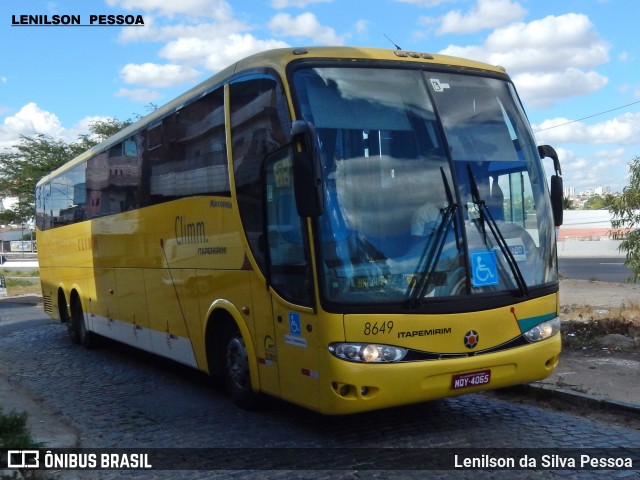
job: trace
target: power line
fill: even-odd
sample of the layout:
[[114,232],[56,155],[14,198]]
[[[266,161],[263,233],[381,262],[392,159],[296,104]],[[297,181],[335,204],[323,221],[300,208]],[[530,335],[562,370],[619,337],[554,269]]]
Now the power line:
[[533,131],[536,133],[567,125],[598,116],[631,106],[640,103],[640,100],[625,105],[608,110],[604,111],[594,114],[575,120],[570,121],[560,124],[545,128]]

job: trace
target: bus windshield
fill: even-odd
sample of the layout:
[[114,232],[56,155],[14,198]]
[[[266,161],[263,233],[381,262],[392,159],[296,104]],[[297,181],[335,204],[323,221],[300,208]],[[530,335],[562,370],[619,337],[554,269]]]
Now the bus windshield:
[[333,303],[407,303],[414,306],[444,297],[506,292],[524,295],[533,287],[557,282],[553,225],[546,184],[534,140],[511,83],[503,79],[468,74],[385,68],[298,68],[293,77],[300,115],[315,126],[318,152],[322,163],[325,194],[324,214],[318,218],[317,233],[323,297]]

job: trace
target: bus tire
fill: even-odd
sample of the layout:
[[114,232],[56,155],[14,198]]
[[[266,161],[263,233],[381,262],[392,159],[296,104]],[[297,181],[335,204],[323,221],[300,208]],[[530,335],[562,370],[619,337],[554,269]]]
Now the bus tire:
[[70,321],[69,306],[67,302],[66,297],[63,290],[59,288],[58,293],[58,311],[60,322],[66,324],[69,329]]
[[223,346],[223,373],[226,389],[233,402],[240,407],[246,409],[251,409],[256,407],[258,395],[252,390],[247,349],[243,338],[237,326],[234,324],[226,330]]
[[88,349],[93,348],[96,343],[95,334],[88,330],[86,327],[82,305],[78,295],[73,295],[71,303],[71,318],[69,324],[69,334],[72,342],[83,346]]
[[[80,345],[80,327],[78,321],[76,317],[73,313],[73,304],[70,305],[71,312],[68,316],[66,323],[67,327],[68,335],[70,340],[73,344]],[[71,302],[74,302],[73,298]]]

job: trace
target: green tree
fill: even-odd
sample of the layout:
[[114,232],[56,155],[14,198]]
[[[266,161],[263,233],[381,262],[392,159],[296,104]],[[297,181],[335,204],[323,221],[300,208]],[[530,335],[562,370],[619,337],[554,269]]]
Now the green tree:
[[629,280],[635,282],[640,276],[640,157],[636,156],[629,165],[630,174],[629,185],[625,187],[621,195],[613,199],[609,209],[613,213],[612,224],[613,229],[611,233],[612,238],[621,240],[620,250],[626,252],[626,257],[625,264],[632,272],[632,276]]
[[4,223],[20,223],[35,216],[35,185],[39,179],[86,150],[130,124],[131,120],[121,121],[111,120],[94,122],[90,127],[91,134],[80,136],[77,142],[67,143],[61,140],[56,140],[47,135],[39,134],[32,136],[21,136],[19,144],[4,152],[0,153],[0,195],[17,198],[17,205],[10,211],[3,212],[2,219]]
[[605,207],[609,207],[612,205],[616,198],[613,194],[609,193],[606,193],[603,198]]
[[601,209],[605,207],[605,200],[599,195],[593,195],[585,202],[584,207],[586,209],[590,210],[594,210]]

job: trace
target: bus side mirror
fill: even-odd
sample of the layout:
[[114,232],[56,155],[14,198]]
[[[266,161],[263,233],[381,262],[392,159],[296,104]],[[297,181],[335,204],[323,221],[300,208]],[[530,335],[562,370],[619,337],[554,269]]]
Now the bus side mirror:
[[551,176],[550,189],[550,195],[554,224],[557,227],[561,226],[563,222],[563,181],[561,175],[562,174],[558,156],[554,148],[548,145],[542,145],[537,147],[541,159],[548,157],[552,159],[554,164],[555,174]]
[[563,222],[563,182],[562,177],[556,175],[552,175],[551,178],[550,189],[550,193],[552,210],[554,221],[554,225],[557,227],[561,226]]
[[315,146],[315,128],[310,122],[303,120],[297,120],[292,123],[291,134],[293,145],[293,175],[296,204],[298,214],[302,217],[315,217],[323,214],[324,194],[321,163]]
[[559,159],[557,154],[554,148],[548,145],[541,145],[537,147],[541,159],[548,157],[552,159],[554,164],[554,168],[557,175],[562,175]]

